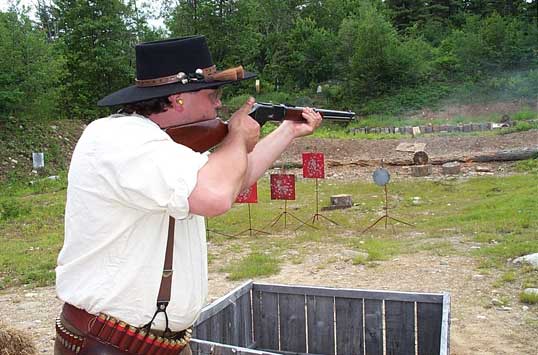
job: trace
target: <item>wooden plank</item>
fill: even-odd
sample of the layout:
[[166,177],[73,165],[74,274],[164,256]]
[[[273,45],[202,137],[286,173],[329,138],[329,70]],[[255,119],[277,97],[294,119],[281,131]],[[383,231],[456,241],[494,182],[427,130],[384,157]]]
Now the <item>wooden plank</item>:
[[203,322],[207,319],[210,318],[221,311],[225,308],[231,303],[235,302],[242,296],[247,293],[252,289],[253,283],[252,281],[248,281],[212,303],[208,306],[204,307],[195,325]]
[[193,327],[193,338],[199,338],[197,339],[207,340],[209,335],[209,321],[203,321],[205,322],[200,323]]
[[253,289],[256,290],[277,293],[282,293],[300,295],[322,296],[348,298],[358,298],[384,300],[405,301],[412,302],[435,303],[443,303],[444,294],[428,293],[417,293],[376,290],[352,289],[306,286],[293,286],[273,284],[253,283]]
[[334,314],[334,297],[312,296],[307,296],[307,307],[308,341],[308,352],[311,353],[331,355],[335,355]]
[[300,352],[306,352],[306,326],[305,303],[305,296],[301,295],[279,294],[280,334],[280,349],[285,351]]
[[209,319],[208,318],[209,328],[209,333],[207,339],[207,340],[222,343],[224,335],[223,337],[224,329],[223,331],[224,319],[224,315],[222,311],[221,311]]
[[226,344],[233,345],[237,345],[238,339],[237,341],[238,327],[237,329],[238,324],[234,322],[234,316],[236,304],[231,304],[221,312],[222,316],[221,324],[222,328],[222,337],[220,341],[221,343]]
[[418,348],[418,355],[436,355],[440,353],[441,330],[442,322],[442,304],[427,304],[417,303],[417,326]]
[[190,343],[193,355],[206,355],[210,354],[217,355],[280,355],[278,354],[267,351],[258,350],[239,347],[207,341],[196,339],[192,339]]
[[254,338],[258,348],[266,349],[279,350],[278,320],[278,295],[275,293],[257,291],[253,291],[253,309],[254,331]]
[[251,292],[246,293],[237,301],[234,315],[235,323],[238,327],[237,332],[237,342],[231,345],[237,345],[243,347],[250,347],[254,343],[252,331],[252,320],[251,297]]
[[451,310],[450,305],[450,293],[444,293],[443,301],[442,322],[441,334],[440,351],[440,355],[449,355],[449,351],[450,329],[450,314]]
[[386,301],[385,306],[386,341],[386,351],[387,355],[415,355],[415,304],[412,302]]
[[351,354],[360,355],[364,355],[364,350],[363,345],[364,341],[363,336],[363,299],[335,298],[336,320],[336,330],[337,354],[342,355]]
[[365,353],[369,355],[383,355],[383,341],[382,306],[383,302],[380,300],[372,299],[364,299],[364,311],[365,345]]

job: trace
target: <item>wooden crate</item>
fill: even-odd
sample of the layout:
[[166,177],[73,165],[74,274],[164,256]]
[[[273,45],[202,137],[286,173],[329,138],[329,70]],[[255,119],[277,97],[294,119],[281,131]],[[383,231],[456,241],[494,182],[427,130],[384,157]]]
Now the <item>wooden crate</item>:
[[256,283],[249,281],[204,309],[194,327],[193,354],[237,355],[252,354],[311,354],[340,355],[449,355],[450,294],[415,293],[282,285]]

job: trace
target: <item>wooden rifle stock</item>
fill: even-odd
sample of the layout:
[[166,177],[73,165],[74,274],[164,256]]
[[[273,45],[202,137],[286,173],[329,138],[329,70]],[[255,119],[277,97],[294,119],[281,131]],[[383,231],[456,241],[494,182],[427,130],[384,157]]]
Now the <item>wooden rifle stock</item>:
[[[228,133],[228,128],[227,123],[218,118],[193,123],[166,128],[165,131],[175,142],[186,146],[197,152],[204,152],[221,143]],[[299,121],[303,121],[302,115],[303,107],[299,107],[284,105],[276,105],[264,103],[256,103],[248,114],[262,126],[268,121],[281,121],[286,120]],[[313,109],[322,115],[324,119],[343,120],[350,120],[354,117],[355,113],[350,111],[341,111],[317,109]]]

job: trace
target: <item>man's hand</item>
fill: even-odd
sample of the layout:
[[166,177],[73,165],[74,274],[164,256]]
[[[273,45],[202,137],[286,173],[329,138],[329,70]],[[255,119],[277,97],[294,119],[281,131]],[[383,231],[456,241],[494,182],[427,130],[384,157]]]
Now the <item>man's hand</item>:
[[228,129],[231,139],[238,137],[244,141],[248,154],[252,151],[258,141],[260,133],[260,125],[248,114],[252,109],[255,102],[254,98],[250,97],[244,105],[232,115],[231,119],[228,122]]
[[281,125],[291,130],[295,138],[312,134],[321,124],[322,120],[322,116],[311,108],[307,107],[303,108],[302,116],[306,122],[300,122],[288,120],[283,121]]

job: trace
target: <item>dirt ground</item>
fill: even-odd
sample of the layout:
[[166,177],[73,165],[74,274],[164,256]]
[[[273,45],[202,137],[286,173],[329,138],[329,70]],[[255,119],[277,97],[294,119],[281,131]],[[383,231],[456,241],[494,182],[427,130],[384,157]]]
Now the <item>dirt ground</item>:
[[[519,289],[493,288],[492,284],[499,276],[494,273],[480,274],[475,259],[461,256],[438,256],[425,253],[400,256],[392,260],[376,263],[372,268],[353,264],[350,257],[341,248],[330,244],[316,243],[307,248],[308,254],[301,264],[285,263],[278,275],[256,280],[262,282],[387,290],[430,292],[451,292],[451,310],[450,349],[452,354],[460,355],[475,354],[538,354],[538,306],[525,306],[517,300]],[[538,131],[531,131],[500,136],[484,137],[467,136],[449,137],[423,137],[406,140],[333,140],[304,138],[299,140],[287,150],[278,164],[300,162],[302,151],[324,152],[327,164],[326,173],[328,179],[370,179],[374,167],[378,166],[381,158],[388,162],[413,158],[411,152],[395,152],[397,145],[402,142],[426,143],[425,150],[432,159],[456,159],[477,154],[526,147],[538,148]],[[41,353],[52,353],[54,333],[54,320],[62,304],[56,297],[53,287],[29,289],[24,286],[0,291],[0,309],[3,321],[19,329],[31,331]],[[243,282],[230,282],[224,273],[218,271],[229,257],[221,254],[210,266],[209,284],[210,300],[215,300]],[[514,166],[512,162],[479,164],[466,162],[461,176],[511,174]],[[390,167],[393,179],[409,179],[409,166]],[[457,236],[453,236],[448,239],[458,250],[476,247]],[[496,301],[500,294],[510,294],[509,307],[504,307]],[[438,165],[433,172],[433,178],[443,178]]]

